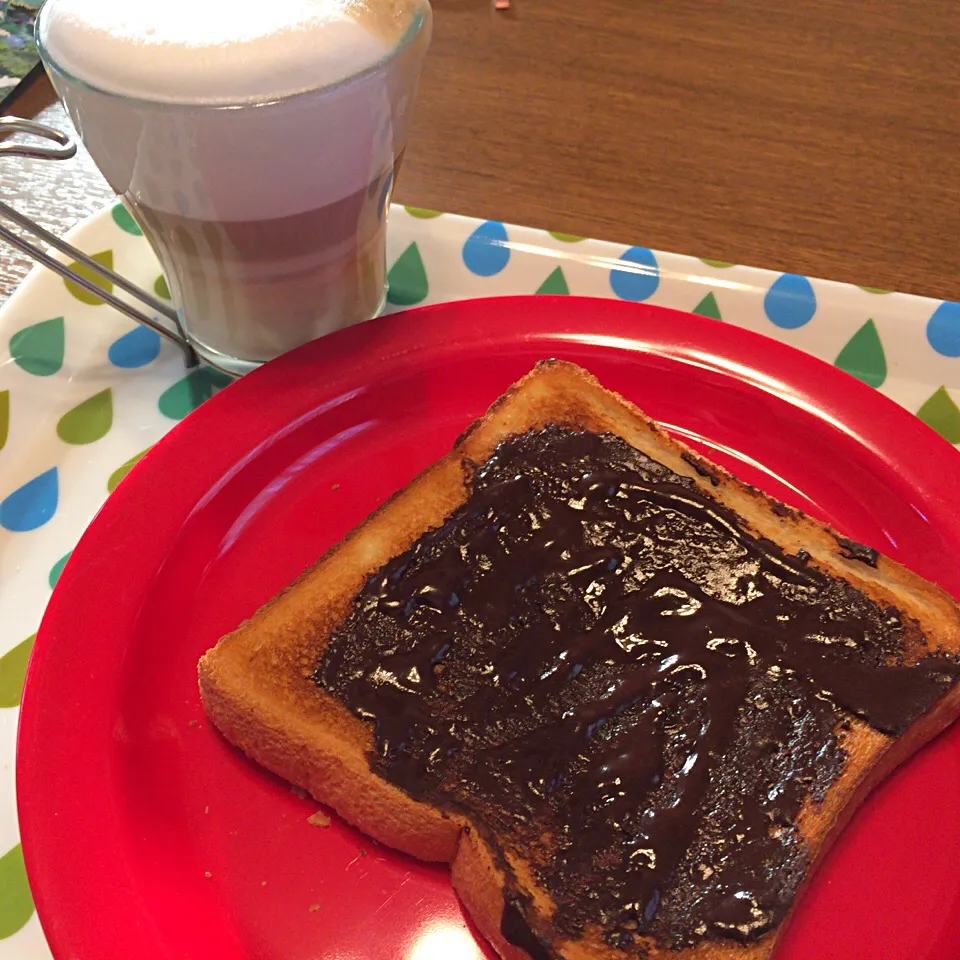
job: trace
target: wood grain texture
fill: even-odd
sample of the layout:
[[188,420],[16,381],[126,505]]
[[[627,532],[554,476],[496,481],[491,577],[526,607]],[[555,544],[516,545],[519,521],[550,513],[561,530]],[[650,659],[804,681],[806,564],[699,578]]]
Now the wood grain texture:
[[[514,0],[510,12],[494,13],[490,0],[433,0],[437,26],[396,198],[399,202],[864,284],[960,300],[960,35],[953,0],[804,0],[769,5],[747,0],[581,0]],[[5,161],[2,193],[59,230],[103,204],[110,193],[84,157],[61,165]],[[0,298],[24,272],[19,257],[0,247]],[[20,109],[44,107],[43,83],[21,100]],[[45,107],[39,117],[54,124],[64,122],[58,107]]]

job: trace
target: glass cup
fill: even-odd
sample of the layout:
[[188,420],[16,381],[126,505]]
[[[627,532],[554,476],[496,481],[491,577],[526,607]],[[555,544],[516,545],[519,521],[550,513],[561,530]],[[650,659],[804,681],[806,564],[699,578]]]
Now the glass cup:
[[314,338],[379,315],[386,299],[386,216],[403,153],[421,65],[430,39],[432,19],[429,0],[416,0],[409,28],[382,61],[339,82],[270,101],[210,105],[156,101],[109,92],[78,79],[58,64],[44,44],[44,7],[37,21],[38,46],[46,71],[91,156],[112,188],[121,195],[158,256],[186,333],[201,357],[237,375]]

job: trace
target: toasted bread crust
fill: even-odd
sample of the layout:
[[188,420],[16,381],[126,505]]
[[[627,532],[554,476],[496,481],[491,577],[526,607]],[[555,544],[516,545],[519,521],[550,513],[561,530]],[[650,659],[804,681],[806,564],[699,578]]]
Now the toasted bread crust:
[[[617,434],[736,511],[754,533],[775,541],[790,554],[805,549],[815,567],[848,581],[882,605],[895,607],[916,626],[904,654],[908,662],[934,650],[954,654],[960,651],[960,608],[947,593],[881,555],[874,567],[849,557],[832,529],[746,485],[670,437],[629,402],[601,387],[590,374],[566,362],[544,361],[512,387],[460,437],[452,451],[403,488],[286,589],[200,659],[200,690],[207,713],[223,735],[261,765],[304,789],[372,838],[421,859],[451,863],[453,884],[479,930],[506,960],[528,960],[528,953],[506,942],[500,932],[505,879],[495,852],[463,815],[416,801],[372,771],[368,758],[373,746],[372,730],[308,679],[330,634],[348,613],[353,599],[371,573],[407,548],[425,531],[438,526],[469,497],[471,465],[483,464],[503,438],[551,424]],[[806,882],[856,807],[878,782],[957,717],[960,710],[959,684],[896,740],[856,720],[838,734],[849,761],[821,804],[806,803],[797,824],[813,862]],[[753,945],[708,941],[682,951],[659,949],[651,941],[649,956],[688,960],[763,960],[771,955],[786,922]],[[577,942],[554,941],[551,948],[568,960],[616,960],[626,955],[603,944],[599,931],[587,929]],[[549,938],[550,899],[530,881],[542,935]]]

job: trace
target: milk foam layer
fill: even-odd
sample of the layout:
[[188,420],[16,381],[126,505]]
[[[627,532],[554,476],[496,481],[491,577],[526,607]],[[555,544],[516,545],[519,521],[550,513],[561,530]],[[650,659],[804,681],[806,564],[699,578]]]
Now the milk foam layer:
[[48,55],[69,74],[102,90],[158,102],[218,104],[273,99],[337,83],[378,63],[398,44],[412,21],[416,4],[407,0],[150,0],[47,0],[40,18],[40,40]]

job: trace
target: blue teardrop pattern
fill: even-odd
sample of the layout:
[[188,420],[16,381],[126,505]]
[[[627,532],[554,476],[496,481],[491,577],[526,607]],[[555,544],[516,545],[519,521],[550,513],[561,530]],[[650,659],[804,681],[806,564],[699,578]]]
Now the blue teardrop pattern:
[[944,356],[953,358],[960,357],[960,303],[945,301],[938,306],[930,318],[926,328],[926,336],[932,348],[938,353]]
[[7,496],[0,504],[0,527],[12,532],[26,532],[39,528],[49,521],[56,512],[59,497],[58,470],[54,467],[37,476]]
[[622,254],[619,259],[621,263],[629,265],[629,267],[615,268],[610,272],[610,285],[616,296],[626,301],[641,302],[651,298],[658,288],[660,281],[660,270],[654,254],[650,249],[643,247],[631,247]]
[[124,334],[112,343],[108,350],[108,359],[114,366],[125,369],[132,369],[144,366],[153,361],[159,355],[161,346],[160,336],[156,331],[138,324],[136,327]]
[[784,273],[770,287],[764,297],[764,310],[767,317],[774,325],[782,329],[794,329],[804,326],[812,320],[817,308],[816,295],[809,280],[806,276]]
[[508,236],[504,223],[497,221],[486,221],[476,228],[466,240],[462,250],[462,258],[468,270],[477,276],[488,277],[498,274],[507,266],[511,255]]

